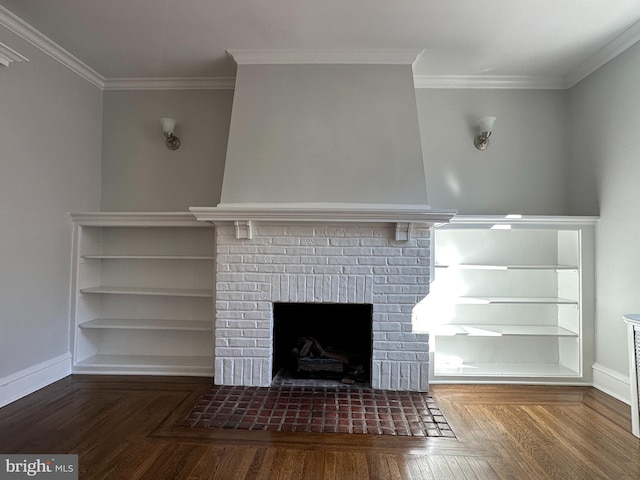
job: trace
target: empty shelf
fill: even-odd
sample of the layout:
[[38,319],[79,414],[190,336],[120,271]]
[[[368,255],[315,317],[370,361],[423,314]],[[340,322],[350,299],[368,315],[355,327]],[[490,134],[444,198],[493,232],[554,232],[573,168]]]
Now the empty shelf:
[[213,321],[183,320],[159,319],[133,319],[111,318],[99,318],[81,324],[79,328],[88,329],[128,329],[151,330],[199,331],[213,331]]
[[167,374],[200,375],[207,376],[213,374],[213,359],[209,356],[162,356],[98,354],[76,363],[73,369],[75,373],[110,373],[133,374]]
[[577,305],[579,302],[572,300],[563,298],[551,297],[507,297],[485,296],[462,296],[453,298],[452,302],[456,304],[573,304]]
[[566,265],[541,265],[507,264],[503,265],[493,264],[441,264],[434,266],[437,268],[445,269],[476,270],[554,270],[577,270],[578,266]]
[[213,260],[214,256],[177,255],[82,255],[81,258],[86,259],[99,259],[122,260]]
[[146,295],[169,296],[203,297],[213,297],[213,289],[190,289],[168,288],[152,288],[130,287],[122,287],[100,286],[80,289],[80,292],[84,294],[111,294],[134,295]]
[[429,333],[439,336],[454,336],[458,335],[469,336],[547,336],[570,337],[577,337],[578,334],[569,330],[556,326],[534,325],[496,325],[479,324],[475,325],[442,325],[432,328]]
[[578,372],[562,365],[556,364],[542,364],[538,363],[532,364],[517,363],[465,364],[459,365],[439,364],[436,362],[434,369],[435,377],[442,376],[446,377],[467,376],[480,376],[491,377],[495,376],[526,377],[572,377],[579,376]]

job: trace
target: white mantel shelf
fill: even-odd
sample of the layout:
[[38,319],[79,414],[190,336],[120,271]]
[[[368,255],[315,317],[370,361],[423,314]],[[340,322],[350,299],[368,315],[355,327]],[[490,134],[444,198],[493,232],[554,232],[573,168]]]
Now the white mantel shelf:
[[411,229],[413,224],[432,225],[448,223],[455,214],[455,210],[433,210],[427,205],[360,204],[338,204],[311,203],[307,204],[221,204],[216,207],[191,207],[190,211],[194,214],[197,220],[216,224],[231,222],[235,223],[237,238],[252,239],[252,228],[253,222],[337,223],[347,222],[352,223],[392,223],[396,225],[396,240],[401,241],[411,239]]
[[456,210],[434,210],[426,205],[361,204],[332,204],[311,203],[307,204],[221,204],[216,207],[193,207],[189,209],[199,221],[218,222],[242,220],[290,222],[352,222],[356,223],[387,222],[405,222],[431,224],[448,223],[455,214]]

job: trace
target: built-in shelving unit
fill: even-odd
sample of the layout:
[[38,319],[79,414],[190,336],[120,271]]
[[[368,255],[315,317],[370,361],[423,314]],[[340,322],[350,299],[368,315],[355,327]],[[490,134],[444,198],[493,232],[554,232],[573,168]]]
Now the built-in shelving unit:
[[435,383],[474,382],[543,383],[589,383],[593,358],[593,314],[594,306],[593,227],[598,218],[590,217],[464,216],[453,217],[451,223],[437,227],[434,234],[434,274],[429,295],[415,310],[414,325],[416,330],[430,332],[431,368],[430,382]]
[[101,212],[74,214],[74,248],[72,317],[75,321],[72,329],[74,373],[113,374],[202,375],[213,376],[213,359],[214,241],[212,225],[197,221],[191,213],[117,213]]

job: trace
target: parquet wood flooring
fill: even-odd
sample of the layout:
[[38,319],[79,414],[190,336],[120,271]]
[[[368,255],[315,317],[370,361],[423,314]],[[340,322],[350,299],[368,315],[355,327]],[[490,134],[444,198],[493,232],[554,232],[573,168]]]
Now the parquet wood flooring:
[[432,386],[431,393],[458,438],[427,438],[372,435],[194,429],[177,426],[209,386],[211,379],[149,377],[71,376],[0,409],[0,453],[78,453],[81,479],[284,479],[457,479],[640,479],[640,440],[631,435],[630,410],[628,406],[590,387],[565,387],[482,385],[472,386],[444,385]]

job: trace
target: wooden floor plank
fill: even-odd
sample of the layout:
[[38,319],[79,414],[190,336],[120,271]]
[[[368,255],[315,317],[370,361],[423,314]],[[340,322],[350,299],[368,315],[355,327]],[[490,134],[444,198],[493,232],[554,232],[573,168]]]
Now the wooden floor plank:
[[273,461],[275,457],[275,453],[274,449],[266,448],[258,448],[255,452],[250,466],[245,476],[246,480],[263,480],[268,479],[273,467]]
[[404,460],[404,462],[409,473],[406,478],[426,480],[437,480],[430,468],[427,455],[407,455]]
[[369,469],[366,453],[364,452],[359,452],[355,455],[350,453],[340,452],[331,452],[330,454],[334,457],[332,461],[333,469],[332,476],[335,478],[349,478],[355,480],[368,480],[372,478]]
[[221,446],[210,446],[205,449],[192,470],[186,478],[188,480],[211,480],[216,478],[220,463],[226,454],[227,447]]
[[533,480],[556,479],[640,479],[640,440],[631,434],[630,410],[627,405],[591,387],[562,387],[491,385],[438,385],[431,388],[431,393],[456,435],[455,439],[336,434],[278,433],[188,428],[178,425],[209,386],[212,380],[193,378],[72,376],[55,383],[0,410],[0,453],[75,453],[79,455],[80,478],[93,480],[174,479],[339,480],[368,479],[470,479]]

